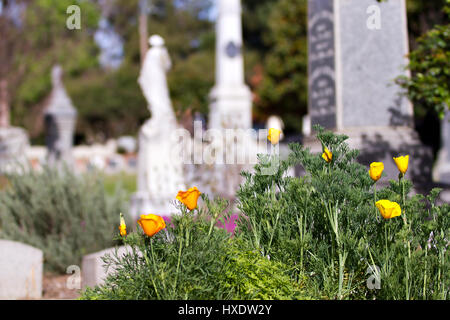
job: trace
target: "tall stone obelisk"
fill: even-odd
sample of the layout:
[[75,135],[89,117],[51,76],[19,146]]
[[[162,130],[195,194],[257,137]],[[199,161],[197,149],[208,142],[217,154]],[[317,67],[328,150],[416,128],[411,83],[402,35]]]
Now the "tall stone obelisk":
[[234,128],[247,129],[252,127],[251,116],[252,101],[251,93],[244,81],[244,65],[242,51],[243,44],[242,39],[241,7],[240,0],[218,0],[218,15],[216,23],[216,64],[215,85],[210,94],[210,101],[209,128],[217,129],[222,128]]
[[[211,174],[207,175],[206,185],[209,185],[209,191],[232,201],[242,179],[239,172],[248,169],[245,161],[239,163],[233,155],[238,154],[246,156],[253,145],[247,130],[252,128],[252,98],[250,90],[244,81],[244,64],[242,51],[243,43],[242,38],[241,5],[240,0],[218,0],[218,16],[216,22],[216,56],[215,85],[210,93],[210,108],[208,128],[220,133],[220,138],[213,138],[211,142],[216,150],[216,159]],[[234,139],[229,139],[230,134]]]

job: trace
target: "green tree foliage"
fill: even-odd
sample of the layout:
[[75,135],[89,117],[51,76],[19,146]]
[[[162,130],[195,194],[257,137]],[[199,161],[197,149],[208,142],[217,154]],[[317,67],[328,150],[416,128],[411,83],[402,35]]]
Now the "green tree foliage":
[[[11,85],[13,124],[24,126],[29,130],[33,142],[43,143],[42,113],[51,89],[50,71],[53,64],[60,63],[64,70],[64,82],[68,92],[79,112],[76,131],[77,140],[86,142],[101,141],[124,134],[136,135],[140,125],[151,116],[137,81],[140,69],[140,59],[138,25],[138,1],[115,0],[106,2],[101,5],[96,1],[83,1],[77,2],[81,10],[81,30],[70,30],[66,28],[67,7],[74,2],[67,0],[57,1],[45,0],[23,1],[27,4],[23,21],[23,29],[14,28],[18,33],[12,41],[16,44],[20,40],[23,49],[15,51],[10,74],[21,74]],[[207,19],[205,13],[212,3],[208,0],[177,1],[151,1],[153,5],[148,16],[148,34],[159,34],[165,38],[173,66],[168,75],[168,80],[173,104],[176,111],[189,110],[207,112],[208,94],[213,85],[214,77],[214,30],[212,22]],[[104,70],[98,64],[99,49],[92,39],[101,15],[106,18],[123,41],[124,51],[123,64],[116,70]]]
[[442,118],[445,112],[450,106],[450,13],[450,1],[447,0],[444,11],[447,15],[447,24],[437,25],[431,30],[426,33],[417,40],[417,48],[409,54],[410,61],[408,67],[412,74],[411,78],[402,76],[397,79],[398,83],[407,90],[407,94],[412,101],[416,102],[417,110],[424,113],[423,107],[436,111]]
[[50,0],[37,0],[28,2],[24,14],[21,28],[15,41],[22,43],[21,50],[14,53],[12,72],[16,75],[14,83],[10,83],[9,89],[12,97],[12,114],[14,123],[27,127],[31,132],[31,136],[35,137],[34,127],[37,119],[36,114],[42,114],[42,103],[51,90],[50,72],[53,65],[57,63],[62,65],[66,74],[70,77],[79,77],[88,70],[96,67],[98,50],[93,41],[91,34],[98,24],[99,12],[92,2],[84,1],[79,3],[81,14],[81,30],[71,30],[66,27],[67,9],[74,2],[69,0],[54,1]]
[[264,115],[276,114],[280,115],[285,123],[286,132],[299,132],[301,128],[301,118],[307,111],[307,0],[280,0],[272,7],[267,23],[269,31],[264,38],[266,45],[270,48],[264,58],[263,65],[262,80],[256,89],[258,97],[256,104],[258,112]]
[[[141,124],[151,116],[147,108],[147,103],[137,82],[140,70],[140,57],[138,23],[138,0],[117,0],[109,2],[109,12],[105,15],[124,42],[124,61],[118,70],[110,71],[91,72],[89,76],[73,90],[74,102],[80,109],[83,116],[80,131],[95,139],[99,140],[124,134],[136,135]],[[164,38],[172,61],[172,68],[168,74],[168,84],[175,112],[188,110],[206,112],[207,108],[207,96],[210,89],[213,85],[214,73],[212,72],[214,63],[214,30],[211,21],[199,17],[204,10],[209,7],[209,1],[200,0],[190,1],[151,1],[150,12],[148,16],[148,35],[159,34]],[[95,134],[100,132],[104,137]]]

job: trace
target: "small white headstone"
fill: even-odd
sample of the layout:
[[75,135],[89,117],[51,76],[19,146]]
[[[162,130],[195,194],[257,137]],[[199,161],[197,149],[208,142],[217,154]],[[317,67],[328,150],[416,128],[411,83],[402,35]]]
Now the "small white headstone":
[[8,240],[0,240],[0,299],[40,299],[42,295],[43,261],[43,254],[41,250],[22,243]]
[[122,256],[127,253],[132,252],[131,247],[127,246],[122,246],[117,248],[111,248],[107,249],[84,256],[82,260],[82,266],[81,270],[82,274],[82,286],[84,287],[88,286],[93,287],[97,285],[102,285],[104,281],[109,274],[115,270],[114,266],[110,266],[107,270],[105,264],[102,258],[107,254],[114,258],[117,250],[117,255],[118,257]]

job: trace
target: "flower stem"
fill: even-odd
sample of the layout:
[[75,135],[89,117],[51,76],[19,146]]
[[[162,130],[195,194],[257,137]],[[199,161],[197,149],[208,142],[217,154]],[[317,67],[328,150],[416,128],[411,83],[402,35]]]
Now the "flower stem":
[[[146,261],[147,265],[150,265],[150,262],[148,258],[147,252],[148,242],[150,242],[151,254],[152,255],[153,267],[155,270],[155,275],[157,274],[156,265],[154,258],[153,248],[152,243],[152,239],[147,237],[146,236],[145,243],[146,243],[146,247],[144,251],[144,257]],[[153,286],[155,290],[156,296],[157,294],[158,299],[161,299],[157,288],[154,279],[153,275],[151,278],[151,279]]]
[[375,205],[377,201],[377,196],[376,192],[377,194],[376,182],[374,185],[374,202],[375,216],[378,223],[379,219],[376,205]]
[[181,260],[181,255],[182,249],[183,239],[181,236],[180,241],[180,243],[178,255],[178,258],[176,272],[175,276],[174,289],[176,289],[177,282],[179,271],[180,264]]
[[403,217],[404,224],[407,225],[406,211],[405,206],[406,202],[405,191],[404,179],[404,175],[405,174],[401,173],[399,175],[399,184],[401,188],[402,205]]

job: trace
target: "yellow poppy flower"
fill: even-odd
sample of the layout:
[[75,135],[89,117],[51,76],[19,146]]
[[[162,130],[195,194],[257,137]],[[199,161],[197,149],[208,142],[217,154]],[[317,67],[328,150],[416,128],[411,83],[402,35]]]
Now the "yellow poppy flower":
[[183,203],[190,210],[194,210],[197,206],[197,202],[200,195],[201,194],[197,187],[193,187],[185,191],[179,191],[176,197],[176,199]]
[[273,128],[270,128],[268,132],[268,136],[267,137],[269,141],[270,141],[272,145],[276,145],[279,141],[280,140],[281,130]]
[[388,219],[402,215],[401,214],[401,208],[399,204],[395,202],[392,202],[388,200],[380,200],[375,203],[375,204],[378,209],[383,217],[383,218]]
[[328,163],[330,163],[332,160],[332,152],[329,151],[328,148],[325,147],[324,153],[322,154],[322,158]]
[[384,169],[384,164],[381,162],[372,162],[370,165],[369,174],[372,179],[372,180],[377,181],[381,178],[382,173]]
[[120,218],[119,231],[121,236],[125,236],[127,234],[126,231],[126,226],[125,221],[123,217],[123,215],[124,214],[120,213]]
[[405,155],[407,156],[402,156],[395,158],[395,157],[393,158],[396,164],[399,171],[403,174],[405,174],[408,168],[409,159],[409,155]]
[[163,218],[157,215],[151,214],[146,214],[144,215],[140,215],[140,219],[137,221],[147,236],[151,237],[166,227],[165,222]]

